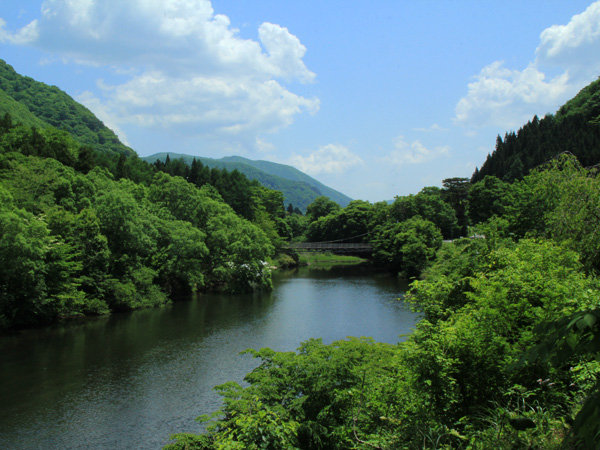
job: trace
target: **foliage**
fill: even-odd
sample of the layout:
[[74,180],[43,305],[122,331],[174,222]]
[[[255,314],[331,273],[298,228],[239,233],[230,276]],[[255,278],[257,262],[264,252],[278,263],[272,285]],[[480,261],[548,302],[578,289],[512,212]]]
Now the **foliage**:
[[269,238],[256,226],[238,216],[210,189],[199,189],[180,178],[158,173],[147,187],[125,178],[116,181],[110,173],[97,167],[84,174],[62,164],[55,159],[8,152],[0,154],[0,191],[2,199],[0,217],[0,248],[3,263],[0,272],[0,311],[2,328],[14,328],[43,324],[69,317],[156,306],[166,303],[169,295],[180,295],[203,289],[224,289],[236,291],[270,288],[270,271],[265,262],[274,250]]
[[376,262],[387,267],[392,270],[397,272],[401,270],[411,277],[420,274],[429,262],[433,260],[437,251],[442,244],[442,237],[440,231],[433,223],[416,216],[402,222],[389,224],[379,228],[372,242],[374,252],[373,256]]
[[468,194],[468,216],[473,224],[483,222],[494,216],[502,216],[505,212],[507,207],[511,204],[512,200],[509,195],[511,186],[507,183],[493,176],[486,176],[484,179],[472,185]]
[[405,221],[413,217],[418,216],[435,224],[441,231],[445,239],[449,239],[458,235],[460,231],[458,223],[454,209],[442,199],[442,190],[435,187],[424,187],[418,194],[401,197],[397,197],[390,209],[390,217],[400,222]]
[[306,215],[310,222],[312,222],[333,213],[334,214],[340,211],[340,207],[337,203],[325,196],[320,196],[315,199],[312,203],[307,206],[306,211]]
[[373,205],[368,202],[360,200],[354,200],[348,204],[345,208],[339,210],[335,210],[325,216],[321,216],[316,220],[311,222],[306,232],[308,240],[317,242],[322,241],[328,241],[341,239],[347,242],[364,242],[368,241],[368,235],[371,230],[371,225],[373,210]]
[[344,255],[328,253],[320,253],[313,252],[301,254],[299,260],[302,265],[335,265],[342,264],[340,265],[359,264],[364,263],[366,260],[360,257],[349,255]]
[[[364,339],[351,339],[326,346],[319,340],[310,340],[301,345],[297,353],[281,353],[266,349],[250,352],[262,361],[259,367],[246,376],[249,388],[241,388],[237,383],[228,383],[216,388],[225,398],[224,408],[210,427],[207,441],[215,448],[352,448],[365,442],[378,441],[377,431],[390,430],[394,423],[386,421],[386,416],[392,412],[390,406],[381,400],[380,395],[389,391],[388,381],[398,374],[394,367],[394,347]],[[386,440],[394,440],[393,436],[386,436]]]
[[[197,443],[198,448],[457,448],[519,448],[525,446],[537,448],[557,448],[569,429],[564,416],[578,411],[578,402],[584,395],[588,400],[575,423],[582,423],[582,429],[590,430],[596,414],[595,397],[589,394],[594,378],[576,391],[568,388],[583,379],[578,371],[565,369],[564,361],[521,363],[524,354],[536,348],[545,339],[539,328],[597,305],[597,281],[585,275],[575,252],[549,240],[522,239],[518,242],[499,239],[491,246],[484,239],[464,239],[442,246],[432,267],[426,270],[424,279],[413,283],[410,294],[412,300],[426,315],[405,343],[386,345],[353,338],[326,346],[316,339],[305,342],[296,353],[281,353],[266,349],[251,352],[261,360],[261,365],[246,377],[247,388],[231,382],[218,388],[225,400],[224,408],[214,416],[206,434],[200,436],[178,435],[173,448],[182,448],[183,443]],[[597,345],[597,322],[580,313],[581,346]],[[572,439],[589,439],[589,435],[577,435]]]
[[454,210],[457,218],[458,232],[460,236],[467,236],[467,231],[468,219],[467,215],[468,195],[470,188],[470,182],[468,178],[455,177],[445,179],[441,182],[443,187],[441,193],[443,200],[447,202]]
[[287,224],[283,219],[285,215],[283,204],[283,193],[266,188],[254,180],[250,180],[238,170],[229,171],[215,168],[210,169],[194,158],[189,166],[184,162],[183,158],[172,160],[167,156],[164,162],[157,160],[154,164],[156,170],[180,177],[199,188],[206,185],[211,185],[219,193],[219,198],[232,207],[235,213],[255,223],[267,234],[273,243],[279,245],[280,236],[289,237],[290,232],[287,228]]

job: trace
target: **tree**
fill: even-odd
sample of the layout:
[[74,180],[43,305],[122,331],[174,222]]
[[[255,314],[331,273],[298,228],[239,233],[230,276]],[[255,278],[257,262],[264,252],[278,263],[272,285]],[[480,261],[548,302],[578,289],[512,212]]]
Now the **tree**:
[[373,211],[373,206],[368,202],[360,200],[354,200],[347,205],[344,209],[338,209],[310,223],[307,232],[308,239],[312,241],[341,240],[356,242],[368,242],[370,229],[369,226],[371,222]]
[[389,223],[378,230],[372,241],[375,261],[379,264],[383,265],[396,272],[403,271],[409,276],[416,276],[421,273],[430,262],[434,259],[436,252],[442,244],[442,237],[438,228],[431,222],[416,216],[403,222]]
[[[77,292],[77,284],[73,276],[79,267],[70,257],[71,249],[65,242],[51,237],[45,221],[21,209],[16,208],[3,203],[0,207],[0,287],[0,328],[21,327],[49,323],[60,315],[67,316],[81,312],[82,295]],[[0,187],[0,197],[9,201],[10,196]]]
[[472,185],[468,195],[468,215],[472,224],[483,222],[495,215],[502,215],[511,202],[510,195],[510,185],[494,176],[486,176],[483,180]]
[[401,197],[398,196],[390,208],[390,217],[395,220],[401,222],[417,216],[434,223],[441,231],[445,239],[453,238],[458,230],[458,224],[455,212],[451,206],[442,199],[442,190],[436,187],[424,187],[418,194]]
[[77,158],[77,162],[75,164],[75,169],[85,174],[91,170],[95,166],[96,162],[95,161],[94,152],[92,148],[88,146],[84,146],[79,149]]
[[468,178],[454,177],[456,178],[448,178],[443,180],[442,183],[443,188],[441,193],[444,200],[451,205],[455,212],[459,229],[460,235],[465,236],[467,235],[468,220],[466,215],[468,200],[468,194],[470,186],[470,182]]
[[312,203],[307,206],[306,211],[306,216],[308,217],[310,222],[315,221],[332,213],[338,212],[341,208],[337,203],[325,196],[318,196]]

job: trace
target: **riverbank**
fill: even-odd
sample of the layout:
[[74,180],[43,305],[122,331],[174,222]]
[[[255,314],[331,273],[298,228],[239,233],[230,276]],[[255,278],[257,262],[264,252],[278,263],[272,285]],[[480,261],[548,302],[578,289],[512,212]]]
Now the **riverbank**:
[[305,253],[292,255],[284,253],[277,255],[272,262],[272,267],[275,269],[287,269],[304,266],[321,265],[349,265],[362,264],[369,261],[367,259],[349,255],[340,255],[329,252],[313,252],[309,253]]
[[315,253],[305,253],[300,255],[299,264],[302,265],[334,264],[342,264],[346,265],[359,264],[369,261],[367,259],[349,255],[343,255],[333,254],[329,252],[323,253],[313,252]]

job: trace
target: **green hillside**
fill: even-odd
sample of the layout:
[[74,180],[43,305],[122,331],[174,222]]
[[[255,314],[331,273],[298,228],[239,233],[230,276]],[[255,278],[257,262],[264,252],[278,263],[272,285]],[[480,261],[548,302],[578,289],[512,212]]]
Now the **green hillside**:
[[48,124],[34,115],[25,105],[12,98],[9,94],[2,90],[0,90],[0,115],[3,116],[8,112],[14,121],[29,127],[46,128]]
[[264,161],[255,161],[237,156],[227,157],[220,159],[215,159],[190,155],[167,153],[157,153],[141,159],[151,163],[158,159],[164,161],[169,154],[171,159],[181,158],[189,165],[194,158],[211,168],[225,169],[230,171],[237,170],[251,179],[257,180],[266,187],[281,191],[284,195],[284,200],[286,204],[290,203],[304,211],[309,204],[316,198],[325,195],[344,207],[351,201],[349,197],[321,183],[300,171],[290,166]]
[[66,93],[58,88],[18,74],[13,68],[4,61],[0,59],[0,112],[3,116],[7,111],[16,122],[29,126],[34,126],[42,128],[50,125],[71,134],[80,144],[87,145],[101,152],[116,153],[130,155],[134,154],[133,150],[121,143],[115,133],[108,128],[84,106],[78,103]]
[[569,152],[576,156],[580,163],[585,166],[591,166],[600,162],[600,78],[587,86],[558,110],[555,115],[548,115],[541,119],[536,116],[516,132],[505,133],[504,139],[498,136],[494,152],[488,156],[481,168],[476,170],[470,181],[476,182],[481,180],[487,175],[493,175],[506,181],[520,179],[533,168],[564,152]]
[[289,180],[305,183],[317,189],[321,194],[326,196],[335,201],[343,207],[347,205],[351,200],[349,197],[323,184],[299,170],[291,166],[263,160],[252,160],[238,156],[224,157],[222,160],[247,164],[263,171],[280,177]]

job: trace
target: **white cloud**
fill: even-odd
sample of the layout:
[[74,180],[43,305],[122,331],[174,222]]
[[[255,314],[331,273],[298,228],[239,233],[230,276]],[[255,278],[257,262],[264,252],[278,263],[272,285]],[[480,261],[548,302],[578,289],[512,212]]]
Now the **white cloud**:
[[[585,85],[594,80],[600,71],[600,0],[589,6],[583,13],[573,16],[567,25],[553,25],[542,31],[534,60],[523,70],[507,69],[502,61],[496,61],[483,68],[469,85],[467,95],[458,102],[455,111],[455,122],[470,128],[491,125],[505,129],[520,126],[535,114],[542,115],[549,112],[553,112],[563,103]],[[548,73],[556,73],[558,68],[558,75],[549,77]]]
[[188,133],[235,136],[253,145],[258,134],[273,131],[292,123],[296,115],[306,112],[313,113],[319,109],[319,99],[297,95],[284,86],[283,82],[312,82],[315,76],[302,61],[306,51],[300,40],[285,28],[271,23],[263,23],[258,30],[259,41],[241,38],[227,16],[215,14],[210,0],[46,0],[43,4],[40,18],[14,33],[6,31],[4,23],[0,21],[0,41],[34,45],[71,63],[109,66],[114,72],[128,77],[128,81],[118,85],[100,84],[102,96],[93,98],[87,93],[85,97],[91,109],[116,128],[129,123],[144,127],[175,128]]
[[12,33],[6,30],[6,22],[0,17],[0,42],[7,42],[18,45],[25,45],[35,41],[39,36],[38,23],[36,19],[15,33]]
[[292,156],[290,160],[290,164],[309,174],[314,175],[325,173],[341,173],[352,167],[363,163],[363,160],[357,155],[353,153],[345,146],[336,144],[329,144],[321,147],[306,157],[299,155]]
[[256,148],[259,152],[267,154],[272,152],[276,150],[275,145],[259,137],[257,137],[255,142],[255,146]]
[[425,127],[415,128],[414,131],[424,132],[428,133],[432,132],[436,132],[447,131],[448,129],[442,127],[436,123],[435,123],[428,127]]
[[575,77],[582,77],[597,76],[600,71],[600,24],[600,2],[594,2],[583,13],[573,16],[568,25],[554,25],[544,30],[540,36],[540,44],[536,50],[537,60],[539,64],[553,65],[570,70]]
[[249,79],[228,77],[205,77],[199,76],[186,79],[173,78],[158,72],[147,72],[123,84],[116,86],[101,85],[107,100],[107,107],[117,119],[119,123],[129,123],[145,127],[158,127],[182,130],[192,130],[199,134],[241,135],[245,133],[272,132],[283,126],[291,124],[295,115],[305,111],[313,113],[319,109],[319,100],[304,98],[288,91],[275,80],[258,81]]
[[410,143],[407,142],[403,136],[398,136],[395,141],[395,149],[391,151],[388,155],[382,158],[385,163],[392,164],[396,166],[400,166],[408,164],[419,164],[427,162],[449,153],[449,146],[438,146],[431,149],[426,148],[420,141],[416,140]]
[[263,23],[259,28],[259,37],[263,45],[269,54],[268,60],[273,66],[272,72],[279,76],[290,79],[297,78],[302,81],[311,81],[315,79],[315,74],[307,69],[302,60],[306,50],[297,37],[290,34],[287,29],[271,23]]
[[467,95],[459,101],[455,109],[456,117],[456,122],[473,127],[492,125],[508,128],[517,126],[528,120],[535,114],[550,112],[564,99],[566,94],[572,92],[567,72],[548,81],[545,74],[532,65],[522,71],[506,69],[502,62],[497,61],[483,68],[472,83],[469,83]]

